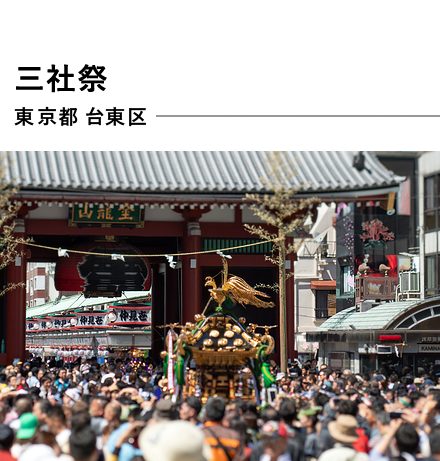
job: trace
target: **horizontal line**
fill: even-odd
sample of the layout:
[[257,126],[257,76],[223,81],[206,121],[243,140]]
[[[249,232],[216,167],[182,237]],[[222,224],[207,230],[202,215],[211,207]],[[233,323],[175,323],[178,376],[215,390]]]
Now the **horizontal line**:
[[440,115],[407,114],[407,115],[394,114],[390,115],[362,115],[358,114],[336,115],[338,114],[330,115],[304,115],[306,114],[298,115],[224,115],[217,115],[205,114],[203,115],[156,115],[157,118],[438,118]]
[[107,64],[16,64],[15,83],[15,91],[18,93],[107,93]]
[[113,128],[128,127],[140,127],[145,128],[147,125],[147,112],[145,106],[14,106],[14,127],[18,127],[69,128],[100,127],[104,128],[109,127]]

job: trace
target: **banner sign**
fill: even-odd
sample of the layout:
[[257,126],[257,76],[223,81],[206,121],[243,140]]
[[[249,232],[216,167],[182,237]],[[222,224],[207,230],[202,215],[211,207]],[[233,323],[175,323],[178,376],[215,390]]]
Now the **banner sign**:
[[70,322],[72,318],[76,318],[73,316],[66,316],[62,317],[57,317],[37,318],[33,320],[26,320],[26,332],[32,332],[53,331],[70,328],[71,325]]
[[69,226],[94,225],[92,226],[100,225],[103,227],[108,227],[116,225],[120,227],[127,227],[122,225],[127,225],[137,227],[143,227],[142,211],[139,205],[129,204],[114,206],[111,204],[94,205],[93,203],[84,203],[78,204],[74,203],[71,212],[71,216],[69,220]]
[[99,328],[101,329],[107,327],[107,320],[106,318],[108,311],[97,312],[97,311],[87,311],[83,312],[76,313],[76,318],[72,322],[72,329],[95,328]]
[[26,320],[26,334],[45,332],[62,332],[84,330],[105,330],[115,326],[124,326],[133,328],[151,326],[151,306],[144,303],[136,304],[132,303],[127,305],[112,305],[110,310],[94,311],[78,311],[71,315],[41,318]]
[[[108,325],[131,326],[147,326],[151,325],[151,307],[141,306],[137,307],[133,305],[127,308],[122,308],[122,306],[113,306],[115,318],[112,318]],[[109,319],[110,321],[110,314]]]
[[418,344],[418,352],[421,353],[440,353],[440,344]]

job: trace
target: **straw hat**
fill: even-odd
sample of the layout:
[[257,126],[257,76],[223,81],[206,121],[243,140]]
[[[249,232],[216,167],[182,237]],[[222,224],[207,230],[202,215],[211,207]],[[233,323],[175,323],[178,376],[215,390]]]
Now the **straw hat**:
[[169,421],[173,419],[175,406],[173,402],[169,399],[165,400],[159,400],[156,405],[154,409],[153,416],[156,420],[167,420]]
[[359,438],[356,432],[357,422],[355,417],[351,415],[339,415],[335,421],[331,421],[328,425],[328,429],[331,435],[336,442],[346,443],[350,443],[354,442]]
[[210,447],[205,443],[203,432],[190,422],[178,420],[177,421],[163,422],[158,423],[147,426],[140,434],[138,440],[139,446],[146,461],[210,461],[212,456]]

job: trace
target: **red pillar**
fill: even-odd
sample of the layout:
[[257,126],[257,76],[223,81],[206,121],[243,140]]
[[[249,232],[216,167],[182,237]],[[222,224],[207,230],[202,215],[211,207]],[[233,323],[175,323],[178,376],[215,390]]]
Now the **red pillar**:
[[[294,276],[293,276],[286,280],[286,301],[287,341],[287,357],[291,359],[297,358],[298,353],[295,349],[295,323],[294,300]],[[291,253],[286,256],[286,264],[288,260],[290,263],[290,269],[286,270],[286,273],[290,273],[294,271],[294,262],[296,259],[296,253]],[[286,243],[293,243],[293,238],[288,238]]]
[[[24,251],[23,255],[16,258],[16,260],[7,266],[7,284],[13,283],[24,282],[25,286],[16,288],[11,290],[6,293],[6,358],[8,364],[12,364],[14,358],[19,358],[23,361],[26,357],[25,345],[26,339],[26,263],[27,261],[26,248],[22,245],[17,246],[18,252]],[[24,219],[16,219],[15,224],[14,236],[18,238],[26,238],[25,232]]]
[[[200,305],[201,301],[201,297],[200,276],[201,272],[200,267],[200,259],[198,255],[181,256],[182,264],[182,323],[190,322],[193,323],[195,315],[201,313],[202,309]],[[186,221],[186,227],[184,236],[182,239],[182,251],[183,253],[200,251],[201,237],[200,227],[198,221]]]

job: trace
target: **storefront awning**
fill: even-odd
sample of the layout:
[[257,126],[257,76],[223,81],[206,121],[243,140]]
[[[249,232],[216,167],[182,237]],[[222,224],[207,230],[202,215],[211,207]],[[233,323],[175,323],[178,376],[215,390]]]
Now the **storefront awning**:
[[318,280],[316,281],[311,281],[311,289],[314,290],[335,290],[336,288],[336,280]]

